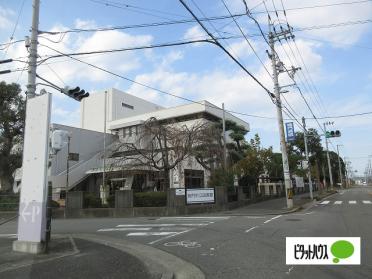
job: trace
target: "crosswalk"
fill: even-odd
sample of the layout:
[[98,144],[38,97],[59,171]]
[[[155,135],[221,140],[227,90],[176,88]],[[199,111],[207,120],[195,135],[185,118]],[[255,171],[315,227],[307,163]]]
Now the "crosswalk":
[[360,200],[362,201],[353,200],[343,201],[337,200],[335,201],[325,200],[318,203],[320,205],[346,205],[344,204],[353,205],[358,205],[356,204],[364,205],[372,205],[372,201],[368,200]]
[[114,227],[106,228],[101,228],[96,231],[99,233],[111,232],[122,233],[126,237],[132,238],[136,237],[140,237],[152,240],[149,244],[153,244],[164,239],[188,232],[197,228],[201,228],[212,224],[221,221],[226,220],[230,218],[229,216],[197,216],[193,217],[185,216],[180,216],[178,217],[161,217],[156,219],[151,222],[139,223],[134,223],[118,224]]

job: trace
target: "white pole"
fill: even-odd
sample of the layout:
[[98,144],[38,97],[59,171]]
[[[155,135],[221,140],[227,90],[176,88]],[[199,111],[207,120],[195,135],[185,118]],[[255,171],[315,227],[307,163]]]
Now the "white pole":
[[337,149],[338,161],[339,168],[340,182],[341,186],[339,187],[343,188],[343,180],[341,168],[341,163],[339,153],[339,146],[342,146],[340,145],[336,145]]
[[332,191],[334,186],[333,183],[333,179],[331,165],[329,153],[328,142],[326,126],[326,123],[324,123],[324,132],[326,147],[327,160],[328,164],[329,173],[330,179],[331,189]]
[[225,115],[225,110],[224,103],[222,103],[222,107],[223,115],[222,119],[223,129],[223,150],[224,154],[223,155],[224,164],[224,168],[226,171],[227,163],[227,158],[226,141],[226,132]]
[[105,178],[106,172],[106,135],[106,127],[107,103],[107,91],[105,91],[104,94],[104,129],[103,146],[103,167],[102,185],[102,190],[105,191],[105,182],[106,176]]
[[270,25],[269,40],[271,51],[271,58],[273,74],[274,89],[275,95],[277,112],[279,132],[280,136],[280,142],[282,157],[283,164],[284,180],[286,196],[287,208],[293,208],[293,191],[291,182],[289,169],[288,156],[286,146],[284,130],[282,110],[281,104],[280,93],[278,78],[278,74],[276,60],[276,54],[274,44],[274,35],[271,31],[271,23]]
[[28,69],[28,76],[27,93],[26,91],[27,97],[34,97],[36,92],[36,78],[37,56],[37,46],[38,34],[39,14],[39,10],[40,0],[33,0],[33,13],[32,18],[31,37],[29,54]]
[[306,159],[308,163],[308,175],[309,185],[310,199],[313,200],[313,192],[312,183],[310,163],[309,159],[308,150],[307,139],[306,122],[304,117],[303,116],[302,120],[304,131],[304,139],[305,151]]

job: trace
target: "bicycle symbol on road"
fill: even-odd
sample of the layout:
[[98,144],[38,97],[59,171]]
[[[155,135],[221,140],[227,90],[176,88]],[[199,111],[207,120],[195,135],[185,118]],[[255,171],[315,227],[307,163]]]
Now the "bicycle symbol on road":
[[179,246],[187,248],[197,248],[201,247],[201,244],[197,242],[186,240],[182,241],[174,242],[170,242],[164,243],[164,246],[171,247]]

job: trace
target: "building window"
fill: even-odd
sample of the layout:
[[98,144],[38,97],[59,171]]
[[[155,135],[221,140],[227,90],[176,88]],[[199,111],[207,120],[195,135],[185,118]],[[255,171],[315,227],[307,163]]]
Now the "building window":
[[186,169],[184,171],[185,184],[185,188],[204,188],[204,171],[200,170],[196,170]]
[[123,102],[122,103],[122,107],[128,108],[133,110],[134,108],[134,106],[127,104]]

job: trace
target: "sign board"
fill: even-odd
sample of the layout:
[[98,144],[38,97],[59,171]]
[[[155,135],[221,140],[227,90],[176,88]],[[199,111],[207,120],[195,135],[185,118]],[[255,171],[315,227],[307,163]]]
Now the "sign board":
[[79,161],[79,153],[69,153],[68,158],[69,161]]
[[289,142],[294,141],[296,137],[295,136],[294,126],[293,122],[289,122],[285,123],[286,130],[287,142]]
[[189,188],[191,189],[186,189],[186,197],[185,195],[186,201],[186,205],[195,204],[215,203],[215,189],[213,188]]
[[295,176],[296,187],[299,188],[304,188],[304,181],[303,177]]
[[184,196],[185,194],[185,188],[179,188],[175,190],[175,195],[178,196]]
[[18,241],[40,242],[45,240],[46,218],[47,186],[47,174],[48,158],[49,136],[50,117],[51,107],[51,94],[47,93],[27,100],[25,133],[24,146],[22,169],[22,184],[20,198],[18,225]]

